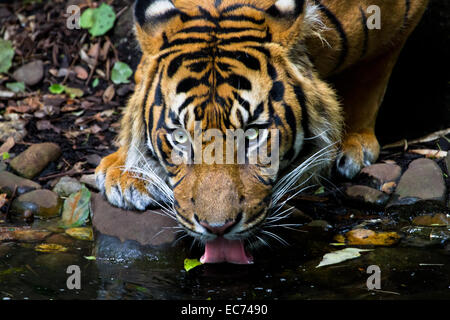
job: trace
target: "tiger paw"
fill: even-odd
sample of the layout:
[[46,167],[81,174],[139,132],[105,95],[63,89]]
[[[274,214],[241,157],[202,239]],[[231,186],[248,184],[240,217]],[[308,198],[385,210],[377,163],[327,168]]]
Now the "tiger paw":
[[341,146],[341,150],[336,159],[336,168],[338,173],[342,176],[351,179],[357,175],[363,167],[369,166],[375,162],[379,156],[380,148],[379,144],[374,134],[372,133],[362,132],[364,133],[350,133],[346,135]]
[[118,151],[102,159],[99,165],[96,169],[95,174],[96,182],[99,189],[111,204],[120,208],[129,209],[145,210],[149,207],[157,207],[157,203],[154,199],[150,192],[151,188],[146,181],[138,178],[136,174],[125,170],[126,153],[121,148]]

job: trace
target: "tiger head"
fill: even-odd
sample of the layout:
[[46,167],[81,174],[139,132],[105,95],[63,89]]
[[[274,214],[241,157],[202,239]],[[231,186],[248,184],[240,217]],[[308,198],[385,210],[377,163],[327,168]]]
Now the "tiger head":
[[[159,161],[168,177],[168,183],[173,192],[176,217],[189,233],[206,242],[207,249],[203,261],[210,262],[225,260],[240,263],[247,263],[251,259],[243,253],[242,240],[255,234],[267,221],[284,192],[295,187],[295,183],[308,178],[307,169],[316,170],[326,167],[331,160],[335,142],[339,141],[341,116],[334,92],[318,77],[302,45],[304,39],[314,33],[315,7],[301,0],[173,0],[138,0],[135,5],[136,33],[143,55],[135,77],[137,85],[133,103],[143,109],[137,112],[144,120],[134,119],[141,127],[133,133],[133,140],[144,141],[148,152]],[[235,139],[236,147],[232,152],[231,159],[239,159],[238,150],[243,151],[243,162],[226,162],[228,141],[221,138],[239,130],[245,134],[243,140]],[[259,150],[264,144],[270,155],[277,154],[275,166],[258,158],[251,163],[250,149]],[[196,132],[215,133],[195,143]],[[215,161],[195,161],[199,155],[212,155]],[[176,161],[174,154],[194,162]],[[229,249],[227,253],[222,253],[224,248]]]

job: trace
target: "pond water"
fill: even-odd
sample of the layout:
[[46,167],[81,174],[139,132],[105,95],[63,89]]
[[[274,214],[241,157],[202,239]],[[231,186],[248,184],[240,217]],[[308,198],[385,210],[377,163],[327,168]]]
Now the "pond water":
[[[449,227],[436,227],[407,234],[408,220],[391,213],[353,209],[337,206],[332,200],[325,202],[307,202],[302,209],[314,218],[315,224],[302,224],[296,231],[280,229],[277,233],[291,245],[286,246],[269,239],[270,247],[264,246],[252,251],[256,262],[252,265],[212,264],[199,266],[187,272],[183,268],[185,258],[199,258],[203,250],[186,238],[177,242],[175,246],[159,250],[140,247],[137,243],[130,241],[122,243],[116,238],[96,233],[94,241],[73,240],[66,244],[69,250],[61,253],[42,253],[35,250],[36,243],[6,242],[0,244],[0,299],[214,299],[240,299],[244,300],[263,299],[450,299],[450,249],[446,242]],[[332,245],[336,234],[351,229],[362,223],[374,230],[402,230],[403,240],[394,246],[368,247],[374,250],[362,253],[361,257],[325,267],[316,268],[324,254],[343,248]],[[366,282],[369,276],[366,269],[373,264],[381,269],[380,290],[368,290]],[[69,290],[67,286],[67,279],[72,275],[66,271],[69,265],[79,265],[81,273],[81,288]],[[34,222],[40,228],[51,227],[56,221]],[[92,256],[96,256],[96,260],[87,260]]]

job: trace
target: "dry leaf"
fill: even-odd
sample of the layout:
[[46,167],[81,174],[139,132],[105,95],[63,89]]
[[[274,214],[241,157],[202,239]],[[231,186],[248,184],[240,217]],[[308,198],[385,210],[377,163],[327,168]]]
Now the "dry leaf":
[[76,74],[77,78],[81,79],[82,80],[86,80],[88,77],[88,73],[83,67],[79,66],[75,66],[74,70]]
[[324,255],[322,260],[316,268],[328,265],[336,264],[344,261],[356,258],[361,256],[360,252],[374,251],[371,249],[366,249],[350,248],[346,248],[341,250],[340,250],[326,254]]
[[6,152],[8,152],[13,148],[15,144],[14,138],[15,137],[11,136],[0,146],[0,155],[1,155]]
[[0,194],[0,208],[5,205],[5,204],[7,201],[7,194]]
[[437,158],[435,159],[445,158],[449,152],[445,151],[429,149],[412,149],[414,150],[409,150],[409,152],[426,156],[428,158]]
[[335,236],[335,240],[339,242],[344,242],[350,245],[363,245],[386,246],[390,246],[396,243],[400,240],[400,235],[395,232],[376,232],[372,230],[366,229],[355,229],[346,233],[344,238],[342,235]]
[[110,102],[114,97],[115,93],[114,85],[112,83],[111,85],[107,87],[107,88],[103,94],[103,102],[106,104]]

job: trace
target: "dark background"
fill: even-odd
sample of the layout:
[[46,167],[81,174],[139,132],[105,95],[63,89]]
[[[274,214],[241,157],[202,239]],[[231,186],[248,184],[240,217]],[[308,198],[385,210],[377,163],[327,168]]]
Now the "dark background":
[[450,0],[431,0],[430,4],[421,21],[407,42],[394,69],[386,94],[385,98],[380,110],[376,128],[376,132],[381,144],[393,142],[404,138],[409,139],[417,138],[432,132],[450,127],[450,38]]

